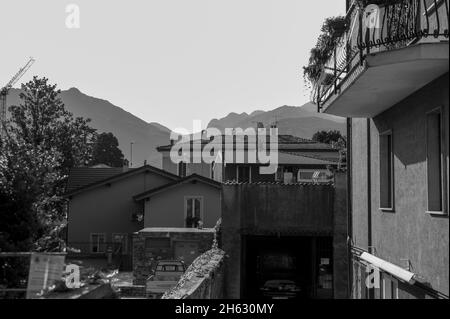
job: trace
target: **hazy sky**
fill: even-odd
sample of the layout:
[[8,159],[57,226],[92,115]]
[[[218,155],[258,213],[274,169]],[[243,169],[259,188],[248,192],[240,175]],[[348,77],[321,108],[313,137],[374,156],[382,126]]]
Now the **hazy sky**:
[[[345,0],[141,0],[116,1],[106,0],[76,0],[72,1],[50,0],[4,0],[2,4],[0,26],[2,33],[0,60],[0,86],[4,85],[30,55],[38,60],[20,82],[27,82],[33,75],[46,76],[62,89],[76,87],[86,94],[108,100],[149,122],[158,122],[171,128],[182,127],[192,129],[192,119],[201,119],[205,127],[210,119],[224,116],[230,112],[251,112],[258,109],[269,110],[282,105],[301,105],[308,101],[309,94],[303,84],[302,67],[307,61],[310,48],[314,46],[324,18],[345,13]],[[80,10],[80,29],[66,28],[66,6],[72,3],[78,5]]]

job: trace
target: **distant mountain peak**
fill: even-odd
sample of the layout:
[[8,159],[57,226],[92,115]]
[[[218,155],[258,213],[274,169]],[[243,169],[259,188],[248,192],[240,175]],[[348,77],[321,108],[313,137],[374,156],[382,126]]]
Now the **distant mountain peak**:
[[[75,87],[71,87],[70,89],[61,91],[60,97],[67,111],[71,112],[74,116],[88,118],[92,119],[90,126],[96,129],[98,133],[107,132],[112,132],[117,138],[119,142],[119,146],[126,158],[130,158],[130,143],[134,141],[133,152],[133,162],[134,166],[141,166],[145,161],[150,164],[161,168],[161,155],[156,151],[156,147],[167,144],[169,141],[170,130],[162,125],[155,123],[148,123],[127,111],[105,100],[87,95],[83,93]],[[21,89],[11,90],[7,101],[8,105],[18,105],[20,102],[19,96]]]
[[79,89],[75,87],[72,87],[68,89],[67,92],[76,93],[82,94],[82,93]]
[[302,138],[308,139],[312,138],[313,134],[320,130],[338,130],[345,134],[345,119],[317,112],[315,104],[307,103],[305,105],[299,106],[283,105],[269,111],[265,111],[257,110],[249,114],[232,112],[223,118],[211,120],[207,127],[214,127],[222,131],[226,128],[240,128],[245,129],[251,127],[256,127],[256,123],[260,122],[267,127],[275,122],[279,130],[279,134],[288,134]]

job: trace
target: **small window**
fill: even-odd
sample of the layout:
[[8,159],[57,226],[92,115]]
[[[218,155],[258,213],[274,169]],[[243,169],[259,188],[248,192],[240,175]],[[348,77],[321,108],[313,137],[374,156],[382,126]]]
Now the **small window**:
[[299,171],[298,175],[299,177],[299,181],[311,181],[313,178],[314,171]]
[[179,162],[178,165],[178,176],[182,177],[186,177],[186,163],[183,162]]
[[185,200],[185,227],[189,228],[193,228],[198,227],[198,222],[202,219],[203,199],[202,197],[186,197]]
[[444,206],[443,201],[445,197],[443,191],[444,187],[443,160],[443,152],[442,129],[441,114],[440,109],[427,114],[427,179],[428,201],[428,212],[444,212]]
[[390,131],[380,135],[380,147],[379,151],[380,169],[380,209],[393,210],[394,208],[394,183],[393,160],[393,145],[392,132]]
[[214,173],[215,168],[215,164],[214,160],[211,164],[210,169],[210,178],[214,180],[214,176],[215,178]]
[[104,253],[105,251],[105,234],[101,233],[95,233],[91,234],[91,252],[94,253]]

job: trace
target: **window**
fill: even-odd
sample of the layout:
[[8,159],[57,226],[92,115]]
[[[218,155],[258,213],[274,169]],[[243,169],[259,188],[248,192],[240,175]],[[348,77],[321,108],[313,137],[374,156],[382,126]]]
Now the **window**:
[[393,145],[392,132],[388,131],[380,135],[380,146],[379,150],[380,170],[380,208],[387,210],[394,210],[394,189],[393,154]]
[[185,227],[192,228],[198,227],[198,222],[203,219],[202,218],[203,202],[203,197],[185,197]]
[[101,253],[105,252],[105,237],[106,237],[104,233],[92,233],[91,236],[91,252],[94,253]]
[[240,182],[244,183],[247,182],[251,183],[251,170],[249,166],[238,166],[237,169],[237,181]]
[[215,168],[215,164],[214,160],[211,164],[210,169],[210,178],[214,180],[214,172]]
[[186,163],[183,162],[179,162],[178,165],[178,176],[182,177],[186,177]]
[[444,212],[444,192],[443,155],[442,124],[440,108],[427,114],[427,180],[428,202],[428,212]]
[[398,282],[396,279],[389,275],[385,273],[383,273],[382,286],[382,299],[398,299]]
[[299,171],[298,176],[298,180],[301,181],[312,181],[313,177],[314,171]]

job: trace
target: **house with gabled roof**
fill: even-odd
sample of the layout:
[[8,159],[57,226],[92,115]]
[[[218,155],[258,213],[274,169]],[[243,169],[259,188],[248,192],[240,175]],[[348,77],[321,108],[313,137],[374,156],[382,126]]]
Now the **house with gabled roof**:
[[68,200],[68,227],[67,240],[70,247],[78,249],[84,254],[95,255],[102,255],[110,248],[120,248],[121,254],[130,255],[131,239],[131,234],[143,228],[143,208],[132,197],[138,194],[178,180],[178,176],[172,174],[149,165],[138,168],[133,169],[111,168],[75,168],[70,172],[65,196]]
[[198,227],[201,220],[201,226],[208,228],[213,228],[218,220],[221,216],[221,184],[211,179],[195,174],[188,176],[136,195],[133,198],[138,202],[142,202],[144,209],[144,227],[175,227]]
[[[144,229],[169,229],[178,228],[180,233],[183,229],[194,228],[213,228],[221,215],[221,184],[211,179],[194,174],[184,178],[149,165],[136,168],[85,167],[72,169],[69,175],[65,196],[68,200],[68,225],[67,240],[68,246],[79,251],[77,258],[96,258],[106,261],[107,253],[112,253],[114,262],[118,261],[122,269],[130,269],[132,261],[133,235]],[[193,240],[183,241],[178,240],[174,243],[169,239],[170,245],[166,252],[167,256],[174,254],[182,255],[189,253],[184,259],[189,260],[199,252],[192,254]],[[147,248],[152,250],[153,241]]]

